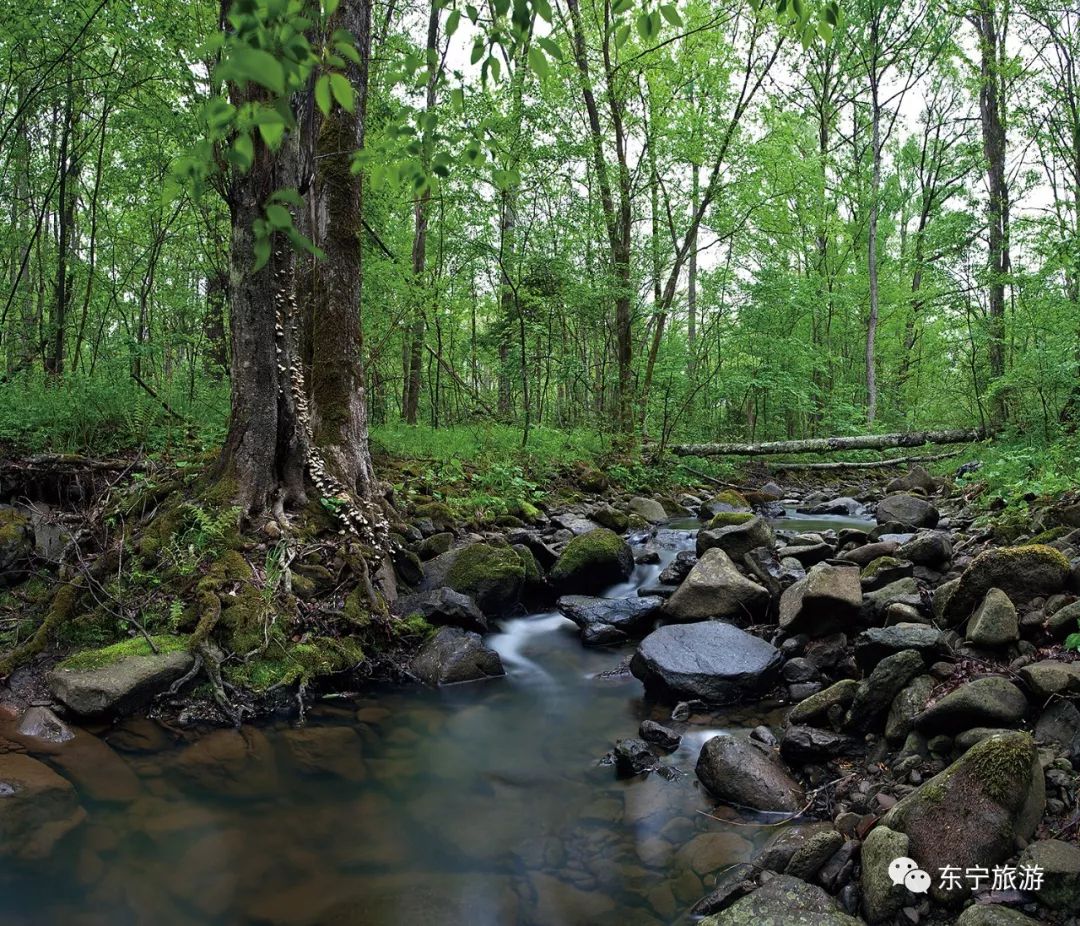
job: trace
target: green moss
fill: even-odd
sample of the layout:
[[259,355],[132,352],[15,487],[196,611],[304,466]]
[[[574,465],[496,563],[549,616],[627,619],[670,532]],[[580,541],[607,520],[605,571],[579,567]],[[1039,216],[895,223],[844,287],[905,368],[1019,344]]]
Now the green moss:
[[512,547],[520,559],[525,571],[524,577],[527,583],[538,583],[542,581],[543,577],[543,573],[535,556],[529,548],[521,543]]
[[0,509],[0,546],[13,546],[29,540],[30,519],[13,508]]
[[723,511],[716,514],[709,522],[707,526],[710,529],[735,525],[742,524],[752,520],[755,516],[752,512],[746,511]]
[[273,688],[302,683],[306,684],[317,678],[351,670],[360,665],[366,658],[362,646],[354,638],[340,638],[316,637],[304,642],[275,648],[276,654],[254,657],[246,662],[225,667],[224,676],[233,684],[261,693]]
[[399,621],[395,621],[393,625],[394,631],[398,637],[416,637],[425,639],[435,632],[437,628],[426,620],[421,613],[413,613]]
[[965,756],[965,762],[976,780],[983,783],[987,794],[994,800],[1005,806],[1014,806],[1022,801],[1028,786],[1028,779],[1037,757],[1034,744],[1030,737],[1022,735],[997,735],[983,740],[970,749]]
[[861,571],[859,576],[863,579],[871,580],[878,576],[883,571],[900,567],[904,565],[902,561],[895,557],[889,556],[881,556],[868,563]]
[[1076,529],[1068,526],[1058,526],[1043,531],[1031,538],[1030,543],[1039,545],[1046,544],[1066,536]]
[[575,537],[569,542],[553,568],[551,575],[553,580],[558,581],[580,574],[593,566],[608,566],[623,556],[627,545],[621,537],[607,528],[598,528]]
[[491,583],[507,579],[523,580],[525,576],[525,567],[517,553],[509,546],[499,547],[486,543],[476,543],[462,549],[447,572],[446,584],[457,591],[471,593]]
[[710,504],[715,505],[727,505],[734,509],[740,509],[747,510],[751,507],[746,497],[737,491],[729,489],[726,489],[716,494],[711,500]]
[[509,510],[509,514],[517,517],[528,523],[534,523],[541,520],[543,515],[539,508],[527,501],[523,500],[519,500],[512,504]]
[[453,526],[455,519],[453,513],[447,504],[437,501],[433,501],[414,508],[413,512],[415,519],[429,519],[438,529],[443,530]]
[[[146,638],[140,635],[113,644],[99,649],[85,650],[69,657],[59,664],[59,668],[72,671],[88,671],[98,669],[130,657],[155,655]],[[161,635],[151,637],[158,652],[163,654],[185,650],[188,646],[188,637]]]

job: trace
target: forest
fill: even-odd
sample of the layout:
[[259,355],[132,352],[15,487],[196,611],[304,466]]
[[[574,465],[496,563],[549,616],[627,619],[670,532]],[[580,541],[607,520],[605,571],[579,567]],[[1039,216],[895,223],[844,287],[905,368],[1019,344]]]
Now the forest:
[[0,0],[0,919],[15,926],[125,924],[616,926],[796,924],[807,926],[1074,926],[1080,897],[1080,9],[1059,0],[198,0],[73,0],[26,6]]

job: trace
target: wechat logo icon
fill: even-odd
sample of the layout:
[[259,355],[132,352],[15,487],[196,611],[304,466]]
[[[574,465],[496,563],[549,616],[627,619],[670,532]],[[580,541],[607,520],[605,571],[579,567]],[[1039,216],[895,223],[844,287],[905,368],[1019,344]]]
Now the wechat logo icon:
[[931,877],[927,872],[920,869],[915,861],[906,857],[898,857],[891,862],[888,869],[889,876],[894,885],[903,885],[910,891],[917,894],[926,893],[931,885]]

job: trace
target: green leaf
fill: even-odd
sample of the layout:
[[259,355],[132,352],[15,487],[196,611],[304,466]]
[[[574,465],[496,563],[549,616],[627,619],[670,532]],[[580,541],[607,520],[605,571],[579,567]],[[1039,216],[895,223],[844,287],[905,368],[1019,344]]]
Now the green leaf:
[[275,57],[268,52],[245,45],[234,45],[229,48],[224,62],[230,79],[240,83],[254,82],[279,95],[285,93],[285,78],[283,66]]
[[661,14],[672,26],[681,27],[683,22],[675,6],[670,4],[665,4],[658,7]]
[[547,59],[542,50],[536,46],[530,46],[528,50],[528,61],[531,68],[541,80],[546,79],[550,73],[550,67]]
[[471,54],[470,63],[473,65],[477,64],[484,55],[487,49],[481,40],[477,39],[474,43]]
[[282,205],[275,203],[269,203],[265,209],[267,219],[272,227],[277,230],[283,230],[292,227],[293,222],[291,213]]
[[276,151],[280,145],[284,132],[284,125],[279,121],[271,123],[260,123],[258,127],[261,136],[266,144],[272,151]]
[[331,18],[337,10],[339,6],[340,0],[324,0],[323,7],[324,14],[326,18]]
[[251,137],[247,134],[240,134],[233,140],[232,150],[236,157],[238,165],[244,171],[249,169],[254,159],[254,150]]
[[337,72],[329,74],[329,82],[334,98],[342,108],[351,113],[355,111],[355,94],[352,86],[344,75]]
[[630,10],[634,4],[633,0],[616,0],[612,10],[613,14],[617,16]]
[[253,247],[255,257],[254,272],[258,271],[266,265],[269,259],[271,251],[271,244],[269,238],[265,236],[260,236],[255,239]]
[[461,15],[460,11],[454,10],[449,15],[446,22],[445,29],[447,37],[452,36],[457,30],[460,23]]
[[328,75],[321,75],[316,81],[314,89],[314,96],[316,104],[323,115],[328,115],[331,108],[331,99],[329,81]]
[[552,58],[559,60],[563,60],[563,52],[559,45],[554,41],[546,37],[540,37],[536,39],[537,44]]
[[620,49],[624,46],[630,35],[631,29],[630,24],[622,24],[616,29],[615,38],[615,44],[617,49]]
[[818,22],[817,27],[818,33],[824,42],[828,42],[832,39],[833,33],[833,26],[823,20]]

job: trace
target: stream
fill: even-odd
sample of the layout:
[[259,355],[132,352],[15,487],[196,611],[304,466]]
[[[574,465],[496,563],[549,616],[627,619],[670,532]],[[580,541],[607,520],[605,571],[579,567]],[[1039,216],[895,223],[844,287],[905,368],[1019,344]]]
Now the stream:
[[[130,719],[99,733],[131,772],[119,776],[94,760],[99,776],[111,775],[109,787],[79,788],[89,818],[29,871],[0,873],[0,922],[7,924],[150,924],[464,924],[568,924],[665,924],[690,921],[687,912],[727,865],[748,860],[776,830],[755,825],[767,821],[716,806],[697,782],[693,768],[702,742],[719,732],[781,722],[783,707],[767,713],[762,705],[694,716],[674,727],[684,734],[680,748],[661,760],[665,771],[623,780],[602,760],[619,738],[634,737],[646,717],[669,723],[670,707],[648,703],[639,680],[621,670],[632,647],[586,648],[572,623],[553,611],[506,619],[486,642],[500,654],[508,675],[502,679],[435,690],[412,687],[386,689],[349,701],[324,701],[310,710],[303,729],[281,723],[210,734],[195,748],[148,719]],[[661,561],[636,567],[631,579],[606,591],[609,597],[628,597],[651,583],[680,550],[693,549],[697,522],[675,521],[650,539]],[[772,523],[796,531],[865,525],[851,519],[794,517]]]

